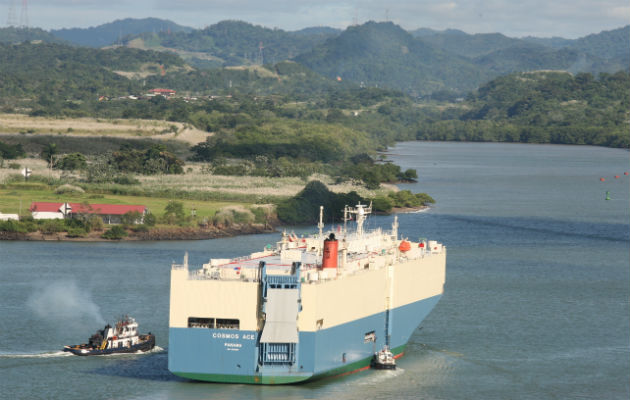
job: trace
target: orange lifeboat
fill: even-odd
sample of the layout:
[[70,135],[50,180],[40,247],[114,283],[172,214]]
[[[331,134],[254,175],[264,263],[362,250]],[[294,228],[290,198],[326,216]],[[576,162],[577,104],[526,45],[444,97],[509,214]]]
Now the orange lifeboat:
[[400,242],[399,249],[399,250],[403,252],[407,252],[407,251],[411,250],[411,245],[409,241],[404,240]]

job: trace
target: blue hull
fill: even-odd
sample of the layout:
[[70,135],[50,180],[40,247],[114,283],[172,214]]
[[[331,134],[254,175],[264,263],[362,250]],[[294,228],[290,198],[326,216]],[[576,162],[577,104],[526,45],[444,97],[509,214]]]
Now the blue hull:
[[[191,379],[207,381],[270,384],[299,382],[315,378],[351,372],[369,367],[374,352],[380,350],[386,343],[385,323],[386,313],[379,313],[328,329],[324,329],[314,332],[300,332],[295,366],[260,365],[258,350],[259,333],[255,331],[227,330],[192,328],[169,328],[169,355],[168,368],[174,374]],[[414,331],[439,301],[440,295],[390,310],[390,347],[394,354],[400,354]],[[375,341],[365,341],[368,332],[374,332]]]

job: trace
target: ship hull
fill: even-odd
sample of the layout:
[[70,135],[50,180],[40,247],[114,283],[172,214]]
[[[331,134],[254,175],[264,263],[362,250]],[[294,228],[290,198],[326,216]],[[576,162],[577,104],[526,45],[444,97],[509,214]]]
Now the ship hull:
[[[441,298],[440,294],[405,305],[390,309],[389,316],[384,312],[378,313],[332,327],[311,332],[300,332],[298,352],[296,365],[290,368],[261,367],[258,362],[258,333],[254,331],[187,328],[169,328],[169,370],[179,376],[200,381],[261,384],[287,384],[346,374],[369,369],[374,353],[387,344],[396,358],[401,356],[411,335]],[[388,318],[390,322],[390,336],[388,344],[384,327]],[[372,340],[365,340],[370,332],[374,332]]]

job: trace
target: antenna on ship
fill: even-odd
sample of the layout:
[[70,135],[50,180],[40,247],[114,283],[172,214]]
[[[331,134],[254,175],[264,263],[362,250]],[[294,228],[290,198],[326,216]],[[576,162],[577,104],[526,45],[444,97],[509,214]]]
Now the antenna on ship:
[[323,213],[324,207],[320,205],[319,221],[318,225],[317,225],[319,229],[319,234],[320,240],[323,236],[323,226],[324,228],[323,219]]
[[[356,214],[356,225],[357,223],[356,232],[359,237],[363,235],[363,224],[365,220],[367,215],[371,213],[372,209],[372,203],[368,207],[359,203],[354,209],[347,210],[351,214]],[[346,220],[345,216],[343,220]]]

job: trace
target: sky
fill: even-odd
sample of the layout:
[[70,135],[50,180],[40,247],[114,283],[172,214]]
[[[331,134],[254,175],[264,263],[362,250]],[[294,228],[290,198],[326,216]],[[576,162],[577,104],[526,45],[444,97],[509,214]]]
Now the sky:
[[[315,26],[328,26],[343,29],[350,25],[370,21],[391,21],[409,30],[420,28],[445,29],[459,29],[469,33],[484,33],[499,32],[511,37],[527,36],[576,38],[617,28],[630,24],[630,2],[625,0],[372,0],[157,0],[0,0],[0,26],[7,26],[11,20],[20,25],[22,21],[28,20],[28,26],[49,29],[95,26],[118,19],[154,17],[164,19],[195,28],[201,28],[225,20],[240,20],[267,27],[294,30]],[[23,3],[27,3],[26,14],[22,13]]]

